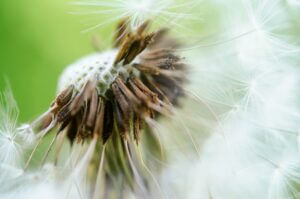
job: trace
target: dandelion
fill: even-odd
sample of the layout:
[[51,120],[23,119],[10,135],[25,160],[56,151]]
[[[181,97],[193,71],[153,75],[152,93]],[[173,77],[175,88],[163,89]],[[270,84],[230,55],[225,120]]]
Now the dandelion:
[[[18,126],[16,121],[18,113],[13,99],[4,95],[4,102],[10,102],[0,109],[1,120],[0,131],[0,168],[5,174],[0,175],[0,197],[11,198],[39,198],[46,194],[51,198],[187,198],[228,199],[253,198],[276,199],[299,198],[300,177],[299,156],[300,143],[299,124],[299,60],[294,56],[299,50],[296,40],[293,16],[286,12],[293,1],[278,0],[210,1],[211,5],[220,6],[221,13],[219,22],[224,24],[223,30],[213,38],[231,37],[225,40],[203,45],[194,44],[183,49],[180,41],[169,35],[169,29],[154,26],[167,24],[173,29],[184,25],[176,21],[182,18],[194,20],[194,16],[190,12],[199,1],[189,1],[177,4],[170,0],[120,1],[103,1],[97,0],[74,2],[88,11],[75,13],[104,16],[103,22],[92,27],[88,31],[118,20],[111,49],[86,56],[66,67],[58,82],[57,96],[51,104],[48,110],[31,123]],[[26,162],[22,161],[24,148],[36,141],[32,151],[26,157]],[[183,97],[187,106],[180,109]],[[181,52],[188,54],[183,60]]]
[[[160,116],[171,114],[180,97],[184,95],[183,87],[186,67],[181,57],[174,52],[180,46],[176,40],[169,37],[167,29],[161,29],[155,32],[147,32],[151,21],[146,21],[136,30],[128,31],[128,28],[118,29],[114,48],[105,52],[92,54],[67,67],[61,76],[58,88],[59,93],[48,111],[40,116],[32,125],[41,130],[38,135],[39,141],[28,160],[25,169],[27,169],[38,146],[45,136],[53,129],[57,127],[57,131],[46,152],[41,164],[47,160],[53,146],[56,145],[54,164],[58,162],[61,148],[65,145],[67,137],[74,151],[76,145],[82,145],[86,146],[76,163],[73,171],[70,175],[70,179],[81,179],[83,173],[94,173],[91,178],[95,180],[94,199],[99,197],[98,187],[101,183],[102,178],[106,178],[109,182],[113,182],[121,176],[125,176],[128,185],[134,189],[138,194],[145,195],[147,191],[144,178],[140,173],[137,162],[141,152],[134,152],[143,136],[141,132],[146,130],[147,137],[152,137],[153,143],[158,142],[157,137],[151,132],[157,125],[156,119]],[[125,21],[121,21],[119,27],[127,26]],[[109,163],[109,167],[105,166],[104,162]],[[99,166],[95,165],[97,161]]]

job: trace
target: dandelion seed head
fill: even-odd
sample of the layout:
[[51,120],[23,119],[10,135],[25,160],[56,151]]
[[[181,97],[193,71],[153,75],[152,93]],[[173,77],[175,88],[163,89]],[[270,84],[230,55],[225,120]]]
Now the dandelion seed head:
[[[77,189],[73,184],[87,181],[87,173],[93,178],[97,176],[95,186],[99,185],[99,178],[106,174],[103,178],[119,178],[120,174],[126,188],[135,187],[143,196],[147,191],[143,177],[134,162],[140,160],[139,146],[145,142],[140,142],[143,137],[142,131],[148,130],[147,136],[152,145],[146,143],[143,147],[150,147],[149,151],[159,151],[156,147],[160,146],[160,140],[154,134],[158,125],[157,120],[159,116],[170,116],[184,93],[183,85],[185,84],[186,64],[176,51],[180,44],[168,34],[168,29],[160,29],[154,32],[149,31],[150,21],[146,21],[135,29],[128,27],[127,19],[123,19],[118,26],[127,28],[117,28],[113,49],[103,52],[94,53],[83,58],[67,67],[61,76],[58,87],[58,95],[48,110],[36,122],[41,130],[38,135],[41,139],[57,126],[56,134],[44,156],[42,164],[46,162],[53,146],[57,143],[61,143],[61,148],[68,142],[72,147],[71,153],[77,154],[75,165],[70,167],[72,171],[66,180],[66,184],[71,184],[75,194]],[[117,165],[112,173],[109,166],[103,165],[115,163],[103,161],[106,155],[115,162],[122,162],[121,169]],[[81,149],[79,154],[75,152],[76,146]],[[67,162],[72,165],[74,161],[71,157]],[[55,158],[58,159],[60,152],[57,152]],[[99,158],[99,150],[102,150],[101,156]],[[99,162],[99,166],[95,166],[95,162]],[[94,195],[98,194],[97,188]]]
[[87,81],[91,80],[97,81],[98,84],[106,85],[110,85],[115,79],[120,72],[125,69],[118,67],[114,67],[113,64],[115,58],[118,52],[117,50],[111,50],[111,51],[90,55],[81,59],[75,63],[67,67],[63,73],[60,79],[58,86],[58,92],[62,92],[66,88],[71,85],[74,85],[77,90],[81,89]]

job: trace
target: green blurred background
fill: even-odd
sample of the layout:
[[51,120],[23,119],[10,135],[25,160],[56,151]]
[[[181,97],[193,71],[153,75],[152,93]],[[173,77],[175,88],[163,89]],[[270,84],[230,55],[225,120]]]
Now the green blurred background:
[[[67,65],[70,64],[80,57],[94,51],[92,43],[93,38],[98,37],[102,48],[108,48],[112,37],[111,32],[116,24],[111,24],[83,34],[82,31],[105,20],[98,15],[91,17],[84,15],[69,14],[73,11],[77,11],[81,9],[70,4],[75,0],[30,0],[22,1],[0,0],[0,92],[6,87],[5,79],[8,79],[19,107],[20,111],[20,116],[19,121],[24,122],[33,119],[48,108],[56,93],[56,85],[60,74]],[[207,9],[207,15],[213,15],[211,9]],[[200,14],[205,15],[203,9]],[[215,16],[206,17],[211,19]],[[201,20],[196,20],[201,23]]]
[[[67,0],[31,0],[21,1],[1,0],[0,4],[0,89],[2,92],[6,85],[5,79],[9,80],[15,97],[20,109],[20,121],[24,121],[34,119],[37,115],[46,110],[53,99],[56,91],[56,84],[60,74],[66,65],[71,63],[78,58],[94,50],[91,44],[91,39],[92,35],[99,34],[102,30],[93,31],[90,33],[80,33],[86,27],[82,25],[81,21],[77,15],[69,14],[72,8]],[[106,35],[104,31],[100,34]]]

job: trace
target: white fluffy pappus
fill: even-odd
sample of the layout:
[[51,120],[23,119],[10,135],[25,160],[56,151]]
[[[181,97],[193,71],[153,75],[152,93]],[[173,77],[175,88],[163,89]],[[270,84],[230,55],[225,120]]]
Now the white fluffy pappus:
[[[10,176],[1,174],[2,179],[0,190],[0,198],[17,199],[21,198],[28,199],[48,198],[67,199],[74,199],[91,198],[91,187],[87,178],[88,174],[88,166],[91,160],[91,154],[93,151],[95,146],[93,143],[89,148],[87,144],[76,147],[73,147],[71,155],[58,165],[46,163],[41,165],[37,168],[24,171],[24,168],[19,169],[12,167],[5,167],[1,166],[1,171],[10,172]],[[81,158],[81,161],[77,160]]]
[[[247,15],[240,14],[236,6],[227,14],[229,18],[224,17],[224,23],[229,30],[231,39],[224,42],[218,42],[204,48],[200,47],[193,60],[192,83],[189,88],[197,94],[199,98],[209,105],[217,120],[216,127],[209,138],[201,149],[200,157],[188,164],[182,164],[177,158],[172,162],[173,168],[179,166],[176,170],[166,172],[165,180],[171,179],[175,183],[170,185],[169,190],[175,192],[174,196],[188,196],[188,198],[223,199],[296,199],[300,198],[299,137],[299,115],[300,111],[299,96],[299,63],[294,53],[300,50],[295,41],[296,35],[290,25],[291,17],[285,9],[283,1],[264,1],[234,1],[246,10]],[[231,22],[237,26],[231,26],[225,22]],[[181,179],[188,177],[185,181],[180,183]],[[195,133],[201,133],[201,127]],[[182,161],[187,161],[184,157]]]
[[291,6],[300,6],[300,1],[298,0],[286,0],[287,3]]
[[[87,32],[101,27],[108,24],[111,24],[116,21],[126,18],[128,19],[128,23],[130,27],[134,29],[138,27],[143,23],[148,20],[161,25],[172,25],[180,27],[182,24],[177,22],[183,19],[192,20],[196,19],[191,11],[193,9],[200,3],[196,0],[191,0],[185,1],[179,0],[129,0],[125,1],[121,0],[79,0],[71,3],[78,7],[79,5],[80,11],[71,13],[75,14],[84,15],[88,15],[93,16],[93,19],[89,22],[94,24],[83,32]],[[99,19],[101,19],[102,23],[98,23]]]
[[[53,165],[47,164],[40,169],[34,171],[30,171],[22,172],[22,174],[15,178],[7,181],[5,185],[1,187],[0,198],[15,199],[23,198],[26,199],[33,199],[44,198],[48,199],[53,198],[62,199],[75,198],[73,199],[89,198],[85,191],[84,181],[71,181],[67,178],[69,174],[66,170],[57,168]],[[86,173],[81,174],[86,176]]]
[[13,192],[7,191],[8,187],[18,185],[18,179],[23,178],[24,169],[22,168],[24,164],[23,159],[25,150],[35,141],[35,136],[32,129],[30,125],[24,124],[18,128],[17,122],[19,113],[19,111],[11,90],[9,86],[0,96],[0,160],[0,171],[1,169],[0,178],[0,198],[6,198],[6,193],[13,194]]
[[252,62],[269,59],[279,61],[278,58],[287,54],[295,52],[299,52],[299,46],[296,45],[295,41],[297,37],[292,34],[285,34],[295,29],[295,23],[293,20],[292,15],[284,4],[284,0],[261,0],[263,1],[255,0],[244,0],[240,1],[230,1],[224,10],[223,17],[224,29],[229,38],[227,42],[235,43],[237,56],[242,60],[248,62]]
[[[283,199],[288,198],[295,199],[299,197],[299,153],[291,142],[286,143],[276,139],[271,141],[267,136],[269,129],[265,128],[249,123],[250,120],[240,114],[237,117],[226,120],[223,124],[206,143],[203,148],[200,159],[187,161],[185,157],[180,157],[171,164],[173,169],[167,173],[165,177],[166,182],[177,182],[177,184],[167,184],[170,192],[177,196],[190,196],[187,198],[197,198],[201,196],[206,199],[216,198],[229,199],[251,198],[266,199]],[[174,179],[169,176],[170,174]],[[181,158],[181,161],[177,160]]]
[[33,131],[29,125],[25,124],[20,127],[17,126],[17,123],[19,112],[16,102],[10,89],[8,89],[1,95],[0,110],[0,162],[5,165],[12,166],[17,166],[15,167],[21,166],[22,159],[23,149],[33,143],[35,137]]
[[[289,34],[281,34],[287,23],[283,22],[289,18],[282,9],[280,1],[275,0],[251,1],[246,0],[239,2],[246,14],[235,12],[230,18],[237,29],[232,30],[229,35],[241,35],[228,42],[220,42],[208,49],[197,51],[191,61],[194,66],[190,72],[191,83],[186,93],[200,104],[190,107],[192,114],[181,112],[175,113],[176,132],[180,131],[185,139],[174,136],[175,130],[171,131],[170,127],[162,128],[158,126],[158,130],[163,131],[162,138],[168,140],[167,151],[173,153],[168,163],[162,162],[166,168],[164,174],[158,180],[158,185],[164,192],[157,194],[159,198],[168,198],[239,199],[299,199],[300,184],[300,138],[299,127],[300,105],[298,101],[300,95],[299,88],[300,83],[298,75],[300,71],[288,61],[286,56],[297,51],[298,47],[290,42]],[[81,146],[72,149],[71,157],[59,168],[54,169],[47,164],[35,175],[28,173],[28,177],[24,176],[23,184],[17,192],[4,194],[0,194],[0,197],[15,199],[20,197],[33,199],[42,197],[57,198],[90,198],[91,190],[86,178],[91,155],[95,149],[95,143],[90,143],[89,147]],[[146,0],[144,4],[134,0],[123,1],[82,1],[75,4],[92,8],[96,12],[88,11],[87,14],[114,15],[111,21],[103,21],[107,23],[125,17],[131,17],[133,27],[145,20],[155,17],[164,17],[164,24],[176,14],[165,10],[172,7],[167,0],[157,1]],[[23,171],[7,165],[1,165],[1,169],[18,173]],[[191,155],[188,151],[192,145],[198,156]],[[17,130],[30,132],[30,128],[25,125]],[[9,143],[5,136],[1,134],[1,141]],[[38,179],[35,183],[25,184],[34,179]],[[91,29],[99,27],[105,24],[99,24]],[[62,173],[58,173],[57,169],[61,169]],[[193,123],[191,129],[188,123]]]

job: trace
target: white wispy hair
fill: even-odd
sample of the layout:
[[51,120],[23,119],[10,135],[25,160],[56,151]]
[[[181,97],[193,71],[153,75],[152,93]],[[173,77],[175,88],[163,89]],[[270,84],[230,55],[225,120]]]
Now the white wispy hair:
[[1,117],[0,122],[1,122],[0,127],[0,150],[1,152],[0,157],[0,161],[5,164],[12,165],[18,165],[19,161],[21,157],[20,156],[21,151],[19,143],[16,142],[16,132],[17,120],[19,112],[17,108],[16,109],[16,104],[11,92],[10,91],[6,91],[1,97],[1,104],[0,113]]
[[202,149],[201,158],[192,159],[178,155],[170,164],[170,166],[163,177],[163,181],[169,194],[170,198],[177,196],[180,198],[197,198],[200,196],[205,199],[217,198],[228,199],[252,198],[265,199],[274,199],[297,198],[299,197],[299,164],[299,153],[295,148],[295,142],[285,142],[289,139],[281,140],[273,139],[271,129],[255,125],[246,117],[253,116],[251,114],[247,116],[240,113],[233,117],[223,121],[222,126],[220,126],[206,143]]
[[34,139],[34,134],[29,124],[25,124],[19,128],[17,125],[17,123],[19,112],[17,105],[10,88],[8,88],[0,97],[1,98],[0,107],[0,162],[5,165],[12,166],[21,166],[23,150],[24,148],[32,143]]
[[300,6],[300,1],[298,0],[286,0],[289,5],[294,6]]
[[[163,191],[155,194],[159,198],[248,199],[296,199],[300,197],[299,191],[300,183],[300,138],[299,127],[300,105],[298,101],[300,94],[299,89],[300,83],[298,61],[293,58],[299,48],[293,42],[293,35],[285,32],[290,23],[288,15],[281,5],[281,1],[264,0],[260,1],[244,0],[236,3],[242,8],[241,12],[227,13],[232,15],[225,19],[226,30],[230,30],[228,34],[230,39],[225,42],[218,42],[204,49],[199,49],[191,56],[193,68],[191,69],[189,79],[191,83],[187,89],[187,96],[194,101],[187,105],[189,110],[176,111],[170,126],[157,126],[170,157],[169,162],[159,162],[166,167],[164,174],[152,182]],[[15,166],[15,161],[3,158],[8,163],[0,165],[0,168],[22,184],[21,188],[14,192],[0,194],[0,197],[11,198],[45,198],[45,194],[50,198],[91,198],[91,188],[87,179],[88,167],[91,160],[91,155],[95,149],[95,142],[93,141],[87,145],[72,148],[71,157],[64,161],[62,166],[45,165],[42,170],[33,173],[29,172],[22,175],[23,170]],[[146,1],[145,5],[133,0],[127,1],[119,1],[97,1],[76,3],[94,8],[98,6],[108,8],[97,11],[93,14],[106,14],[113,11],[117,18],[110,18],[114,20],[127,16],[131,18],[133,27],[149,18],[160,16],[171,18],[175,15],[166,11],[171,1]],[[7,128],[4,124],[6,130],[0,138],[1,142],[8,144],[11,139],[4,136],[20,131],[31,132],[30,126],[26,125],[20,128]],[[5,110],[4,115],[16,122],[16,116]],[[160,4],[160,8],[152,7],[151,3]],[[15,155],[13,160],[20,160],[20,155]],[[137,197],[128,192],[128,198]],[[190,147],[197,153],[191,155]],[[21,150],[13,150],[9,153],[16,153]],[[92,28],[99,27],[104,24],[100,24]],[[34,179],[37,181],[28,184]],[[180,132],[181,137],[175,132]]]
[[[84,181],[71,181],[67,178],[70,175],[68,171],[62,168],[58,168],[51,164],[46,164],[40,169],[33,171],[23,171],[21,175],[12,179],[6,180],[6,184],[1,187],[0,198],[17,199],[22,198],[27,199],[50,198],[65,199],[72,198],[76,199],[89,198],[84,191],[85,191]],[[85,171],[81,175],[86,175]]]
[[[169,25],[171,24],[177,26],[182,25],[178,21],[182,19],[195,20],[193,15],[190,11],[200,2],[193,0],[184,1],[168,0],[129,0],[125,1],[121,0],[80,0],[71,4],[79,6],[81,11],[72,13],[76,14],[87,15],[92,15],[97,17],[96,20],[98,20],[98,16],[100,17],[102,22],[94,25],[84,31],[89,31],[122,19],[127,19],[127,23],[134,29],[138,27],[147,20],[151,20],[155,23],[162,25]],[[82,11],[85,7],[87,11]]]
[[[208,106],[210,111],[216,118],[215,128],[211,128],[211,136],[204,141],[200,139],[196,143],[205,143],[201,146],[200,156],[191,160],[185,156],[180,156],[176,153],[177,158],[172,161],[170,170],[166,171],[163,180],[171,197],[178,197],[213,199],[217,198],[228,199],[254,198],[261,199],[295,199],[300,197],[299,136],[299,115],[300,111],[299,96],[299,62],[294,54],[300,50],[296,43],[295,27],[291,26],[293,19],[285,9],[284,1],[249,1],[244,1],[232,1],[239,7],[228,5],[230,12],[225,12],[224,23],[231,39],[200,47],[192,56],[192,68],[190,89],[195,93],[200,101]],[[203,127],[199,126],[197,132],[201,135]],[[200,106],[194,110],[203,111]],[[170,180],[172,185],[166,185]],[[242,8],[240,13],[237,8]],[[220,39],[224,34],[220,33]]]
[[[235,6],[228,6],[224,11],[224,29],[227,33],[229,38],[235,38],[236,52],[240,59],[248,62],[259,59],[261,60],[272,59],[279,62],[278,58],[292,52],[298,52],[300,47],[295,44],[296,37],[292,34],[283,34],[281,33],[291,31],[295,28],[295,24],[291,18],[291,14],[282,0],[261,0],[263,1],[255,0],[250,1],[248,0],[244,0],[240,1],[233,1]],[[243,36],[236,37],[240,35]]]
[[[91,198],[90,196],[91,186],[87,179],[88,173],[88,166],[90,163],[91,154],[94,149],[95,145],[92,144],[89,148],[87,145],[74,147],[72,150],[72,154],[65,160],[63,165],[55,165],[51,163],[47,163],[35,169],[26,171],[22,168],[10,167],[1,165],[1,171],[7,172],[5,174],[1,174],[0,198],[17,199],[21,198],[28,199],[48,198],[67,199],[74,199]],[[7,174],[9,171],[10,175]]]
[[22,167],[24,165],[23,158],[25,151],[35,140],[35,136],[33,130],[29,124],[24,124],[19,127],[17,123],[19,112],[16,102],[14,98],[10,86],[0,95],[0,159],[0,167],[1,171],[0,176],[0,198],[11,198],[5,194],[13,195],[16,193],[14,192],[7,191],[6,193],[7,189],[12,190],[8,187],[17,186],[18,182],[18,179],[23,178],[24,171]]

